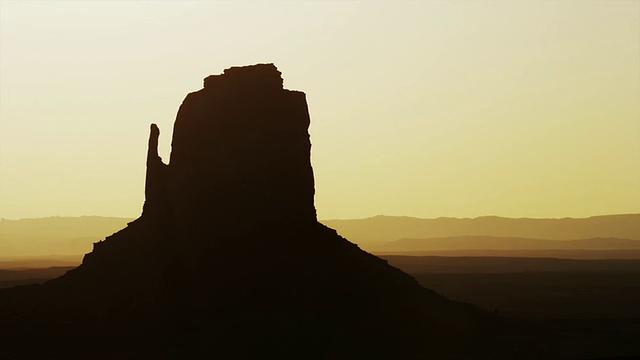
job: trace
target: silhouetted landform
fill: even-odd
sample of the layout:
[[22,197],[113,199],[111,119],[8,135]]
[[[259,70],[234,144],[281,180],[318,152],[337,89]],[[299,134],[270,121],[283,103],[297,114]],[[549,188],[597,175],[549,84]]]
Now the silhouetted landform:
[[600,260],[581,260],[546,258],[516,258],[494,257],[452,257],[387,255],[380,257],[386,260],[392,265],[410,274],[432,273],[505,273],[540,272],[574,272],[578,271],[601,272],[640,272],[640,260],[622,260],[618,259]]
[[[500,333],[500,319],[475,307],[454,302],[420,286],[412,277],[365,252],[315,220],[313,175],[310,162],[309,117],[304,93],[283,89],[279,70],[269,63],[227,70],[221,75],[205,78],[205,88],[188,95],[179,109],[174,130],[170,163],[165,165],[157,155],[159,129],[152,124],[147,161],[146,198],[142,216],[95,246],[78,268],[42,285],[0,290],[1,337],[10,345],[0,350],[22,358],[54,357],[209,358],[220,356],[237,359],[280,358],[312,359],[327,358],[399,358],[422,354],[469,355],[469,351],[501,354],[521,351],[497,346],[512,333]],[[469,347],[451,346],[462,342]]]
[[61,255],[52,255],[54,256],[32,257],[8,257],[0,260],[0,269],[17,270],[36,269],[40,269],[52,267],[76,267],[81,263],[82,257],[75,255],[59,256]]
[[474,306],[453,301],[419,285],[415,279],[339,236],[335,231],[317,222],[313,203],[314,187],[310,161],[309,116],[304,93],[283,89],[279,71],[271,63],[228,69],[221,75],[206,77],[204,88],[187,96],[179,110],[174,129],[170,164],[163,164],[156,151],[160,130],[152,124],[147,161],[146,197],[142,216],[95,246],[79,267],[43,284],[0,290],[0,337],[8,344],[0,349],[2,358],[94,358],[175,359],[218,358],[245,359],[370,359],[561,358],[600,355],[627,355],[629,350],[605,342],[592,349],[582,337],[543,338],[520,326]]
[[[607,260],[573,261],[575,260],[486,257],[383,256],[389,263],[413,276],[424,286],[455,300],[472,303],[490,311],[497,309],[504,316],[550,321],[554,319],[636,319],[640,325],[640,288],[637,281],[640,276],[640,260],[623,261]],[[0,287],[40,282],[60,275],[65,268],[58,268],[0,271]]]
[[[498,311],[500,315],[512,318],[542,321],[549,321],[561,319],[589,320],[598,319],[624,319],[635,322],[636,328],[629,331],[637,339],[640,332],[637,327],[640,323],[640,290],[637,285],[640,271],[586,271],[543,271],[491,273],[410,273],[420,284],[454,300],[471,303],[489,311]],[[607,336],[607,327],[597,329]],[[601,341],[605,344],[607,340],[604,336]],[[590,326],[595,325],[584,322]]]
[[502,315],[513,317],[538,319],[547,321],[551,319],[636,319],[636,323],[640,325],[640,288],[638,280],[640,276],[640,260],[582,260],[485,257],[382,256],[392,265],[414,276],[421,284],[453,299],[472,303],[488,310],[498,309]]
[[122,228],[133,219],[95,216],[84,216],[80,217],[54,217],[12,220],[0,219],[0,261],[13,257],[38,257],[56,255],[62,258],[67,255],[81,255],[90,251],[94,243]]
[[[537,239],[528,239],[513,235],[508,237],[486,236],[453,236],[461,230],[455,227],[440,228],[446,235],[439,238],[406,240],[401,237],[408,232],[404,227],[391,226],[384,231],[391,240],[379,243],[363,240],[357,244],[366,250],[378,254],[392,254],[450,256],[546,257],[587,259],[627,259],[640,258],[640,240],[615,239],[612,233],[620,233],[620,228],[611,226],[605,221],[594,222],[587,219],[579,219],[589,230],[582,233],[599,234],[604,238],[592,239],[564,240],[560,242]],[[78,265],[82,257],[92,246],[93,242],[99,241],[115,231],[123,227],[134,219],[84,216],[82,217],[55,217],[36,219],[0,220],[0,268],[2,268],[2,261],[17,257],[38,259],[44,256],[51,258],[56,254],[78,255]],[[563,237],[563,232],[552,232],[547,223],[556,221],[541,219],[525,219],[545,228],[546,235],[555,239]],[[361,222],[365,220],[330,220],[326,223],[336,222],[338,230],[344,232],[351,232],[349,224]],[[429,235],[429,231],[437,230],[439,226],[425,226],[421,233]],[[503,219],[504,222],[518,222],[524,219]],[[615,215],[614,219],[623,219],[632,215]],[[470,227],[468,231],[472,233],[479,231]],[[64,255],[56,255],[57,258],[65,259]],[[623,226],[626,222],[620,221],[618,225]],[[513,232],[517,233],[519,229],[515,228]]]
[[460,257],[494,257],[517,258],[555,258],[560,259],[591,260],[624,259],[629,260],[640,259],[640,250],[629,249],[611,250],[555,250],[551,249],[537,250],[503,250],[481,249],[466,249],[462,250],[421,250],[423,251],[411,250],[406,251],[398,250],[394,251],[374,250],[371,251],[378,256],[385,257],[391,255],[416,256]]
[[0,269],[0,288],[6,288],[21,285],[25,285],[37,283],[42,283],[53,278],[59,277],[76,266],[70,267],[55,267],[31,269],[22,269],[18,268],[9,270],[5,269]]
[[629,249],[640,250],[640,240],[635,240],[611,238],[603,238],[572,240],[548,240],[506,237],[470,236],[463,236],[461,237],[433,238],[425,239],[401,239],[382,244],[378,246],[372,247],[372,250],[389,251],[417,251],[440,250],[479,250],[483,249],[500,250],[614,250]]
[[143,217],[170,217],[180,222],[202,222],[198,217],[213,218],[219,226],[235,227],[239,223],[243,228],[270,224],[297,223],[317,223],[314,202],[314,180],[309,156],[311,147],[308,131],[310,120],[304,93],[283,89],[283,80],[274,65],[257,65],[252,67],[226,69],[223,75],[213,75],[204,79],[204,89],[189,94],[181,105],[174,125],[170,166],[163,164],[157,153],[159,129],[152,124],[147,163],[146,196]]
[[542,219],[526,218],[506,218],[494,216],[487,216],[475,218],[450,218],[424,219],[408,217],[380,216],[362,219],[338,220],[325,220],[323,223],[337,230],[341,235],[353,240],[361,246],[367,247],[406,238],[420,239],[469,236],[523,238],[557,240],[569,240],[603,238],[612,238],[640,240],[640,214],[626,214],[622,215],[609,215],[584,218]]

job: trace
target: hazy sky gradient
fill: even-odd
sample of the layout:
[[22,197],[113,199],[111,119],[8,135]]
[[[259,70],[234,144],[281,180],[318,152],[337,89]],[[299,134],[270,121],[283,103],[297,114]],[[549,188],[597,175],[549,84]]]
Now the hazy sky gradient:
[[148,124],[155,121],[161,129],[161,154],[167,162],[174,116],[185,95],[202,87],[202,78],[231,66],[273,61],[283,73],[286,88],[306,91],[311,115],[312,158],[316,180],[316,202],[319,218],[355,218],[382,214],[424,217],[496,215],[518,217],[580,217],[600,214],[640,212],[640,1],[515,1],[271,2],[69,1],[1,1],[0,10],[0,216],[6,218],[89,215],[138,216],[142,208]]

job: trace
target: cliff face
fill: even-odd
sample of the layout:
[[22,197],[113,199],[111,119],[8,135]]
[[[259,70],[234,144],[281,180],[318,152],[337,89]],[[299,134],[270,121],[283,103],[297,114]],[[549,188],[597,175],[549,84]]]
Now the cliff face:
[[313,170],[310,163],[309,116],[304,93],[283,89],[281,74],[272,63],[226,69],[223,74],[209,76],[204,81],[204,88],[187,96],[178,112],[173,134],[171,160],[168,166],[163,166],[157,155],[157,127],[152,126],[147,170],[146,200],[143,217],[160,215],[180,219],[194,219],[203,214],[220,224],[242,224],[246,226],[269,223],[315,222]]

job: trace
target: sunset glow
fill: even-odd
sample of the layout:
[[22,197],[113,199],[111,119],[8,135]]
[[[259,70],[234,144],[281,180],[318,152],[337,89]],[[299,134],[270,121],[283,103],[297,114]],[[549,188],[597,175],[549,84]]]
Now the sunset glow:
[[185,94],[202,88],[202,78],[236,65],[273,62],[283,74],[286,88],[305,91],[311,116],[312,161],[315,173],[316,203],[319,219],[364,217],[382,214],[420,217],[497,215],[515,217],[557,217],[640,212],[640,1],[568,1],[274,2],[68,1],[1,1],[0,8],[0,216],[6,218],[95,215],[134,217],[142,210],[148,125],[156,122],[161,129],[160,152],[165,162],[169,160],[172,124]]

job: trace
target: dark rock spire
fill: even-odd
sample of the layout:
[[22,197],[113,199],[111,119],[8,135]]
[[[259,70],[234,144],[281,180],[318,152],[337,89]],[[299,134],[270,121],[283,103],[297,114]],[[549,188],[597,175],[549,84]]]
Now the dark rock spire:
[[290,222],[315,222],[313,170],[310,163],[309,116],[304,93],[283,89],[280,73],[273,64],[260,64],[252,66],[229,68],[220,75],[205,77],[203,89],[189,94],[180,107],[174,127],[171,158],[166,173],[157,155],[157,128],[152,125],[148,163],[145,214],[158,208],[169,209],[170,216],[182,219],[194,217],[206,213],[225,223],[256,224]]
[[144,210],[145,214],[166,214],[168,206],[167,190],[166,185],[167,181],[166,179],[167,165],[163,163],[158,153],[158,143],[160,132],[156,124],[151,124],[147,156],[145,188],[145,201]]

